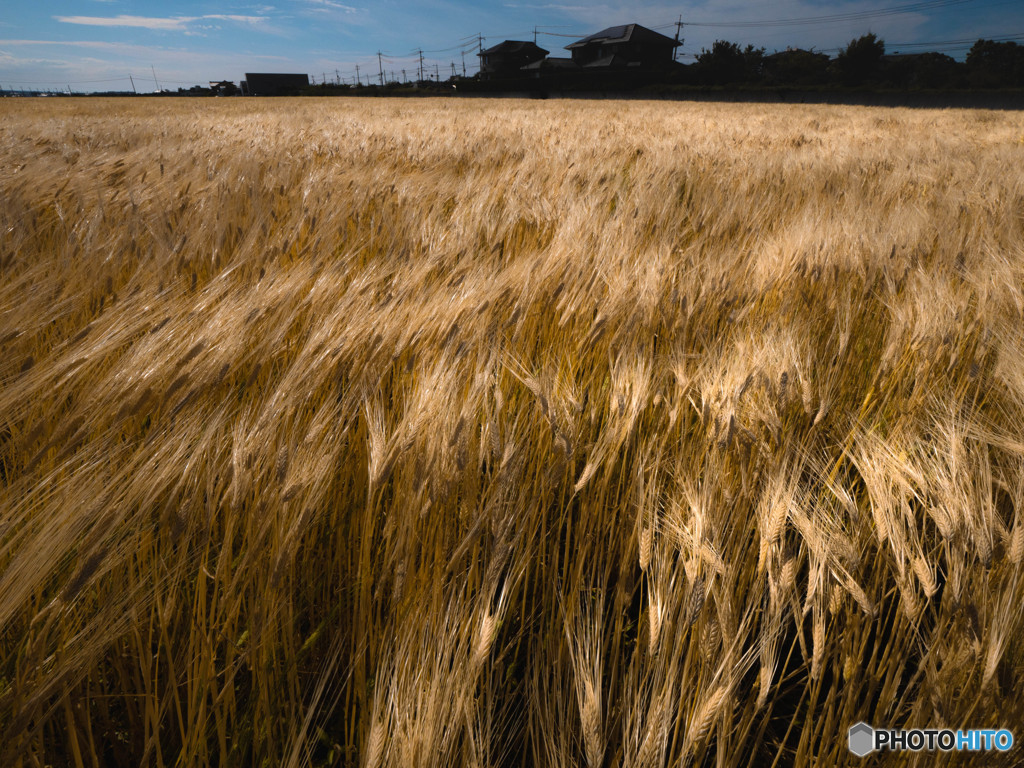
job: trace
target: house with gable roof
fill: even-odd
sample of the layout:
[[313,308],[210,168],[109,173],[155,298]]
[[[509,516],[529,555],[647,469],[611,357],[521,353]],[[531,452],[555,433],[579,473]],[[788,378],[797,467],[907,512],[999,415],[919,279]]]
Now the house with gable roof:
[[670,68],[673,64],[675,48],[682,44],[676,40],[637,24],[627,24],[607,28],[564,47],[571,52],[573,61],[579,67],[593,69],[626,69],[657,70]]

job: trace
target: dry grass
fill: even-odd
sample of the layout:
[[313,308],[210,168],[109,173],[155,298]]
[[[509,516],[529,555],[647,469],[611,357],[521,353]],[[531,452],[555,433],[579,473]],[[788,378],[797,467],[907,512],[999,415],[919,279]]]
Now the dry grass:
[[1024,717],[1024,582],[1024,127],[1015,113],[656,103],[465,101],[0,101],[0,765],[616,766],[846,764],[849,724],[1014,728]]

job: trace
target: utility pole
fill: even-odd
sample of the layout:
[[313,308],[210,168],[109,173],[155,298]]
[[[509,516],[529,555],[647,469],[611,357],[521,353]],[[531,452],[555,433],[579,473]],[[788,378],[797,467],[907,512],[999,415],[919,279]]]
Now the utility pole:
[[336,85],[340,85],[340,74],[338,69],[336,69]]
[[403,82],[408,85],[408,80],[407,76],[406,69],[403,68],[401,71],[402,71],[403,78]]
[[465,50],[461,50],[462,62],[462,71],[463,77],[466,77],[465,53]]
[[455,64],[453,60],[451,63],[451,78],[453,79],[455,78],[457,74]]
[[435,63],[435,82],[439,82],[439,68],[437,63]]
[[534,31],[534,37],[533,41],[536,46],[537,41],[538,29],[538,28],[535,24]]
[[423,53],[422,49],[418,49],[419,65],[419,82],[423,82]]
[[384,78],[382,66],[382,53],[378,50],[377,54],[379,66],[379,70],[380,86],[383,87],[384,83]]
[[359,70],[359,65],[357,64],[355,65],[356,73],[356,82],[357,86],[361,86],[361,80]]
[[151,70],[153,74],[154,82],[156,87],[156,91],[159,92],[160,91],[160,87],[155,73],[155,69],[153,65],[151,65]]
[[129,78],[131,82],[133,90],[133,91],[137,96],[137,90],[134,84],[134,81],[131,75],[132,74],[129,74]]
[[673,60],[678,62],[678,56],[679,48],[683,42],[680,37],[681,30],[684,25],[682,21],[681,14],[676,24],[676,30],[675,41],[679,44],[673,48]]

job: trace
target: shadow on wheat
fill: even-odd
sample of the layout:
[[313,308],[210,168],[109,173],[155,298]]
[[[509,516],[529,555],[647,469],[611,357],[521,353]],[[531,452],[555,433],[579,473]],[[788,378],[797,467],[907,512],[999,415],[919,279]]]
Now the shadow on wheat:
[[848,725],[1011,728],[1021,722],[1024,521],[1024,131],[1014,113],[626,102],[6,100],[0,109],[0,764],[12,765],[604,766],[846,764]]

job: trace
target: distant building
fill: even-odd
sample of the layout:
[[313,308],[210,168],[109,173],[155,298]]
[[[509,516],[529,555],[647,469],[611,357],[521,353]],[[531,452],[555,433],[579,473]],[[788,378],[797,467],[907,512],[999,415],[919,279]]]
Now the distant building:
[[628,24],[608,28],[564,47],[572,53],[572,59],[578,66],[586,68],[615,68],[664,69],[672,66],[674,49],[680,45],[678,41],[637,24]]
[[253,96],[271,96],[294,95],[304,88],[309,87],[309,79],[308,74],[256,73],[246,73],[246,79],[241,83],[243,94]]
[[221,96],[230,96],[238,94],[239,90],[237,86],[232,81],[209,81],[209,89],[214,95]]
[[524,41],[506,40],[499,44],[483,51],[478,54],[480,61],[480,74],[484,78],[519,76],[521,68],[544,59],[549,52],[532,42]]

